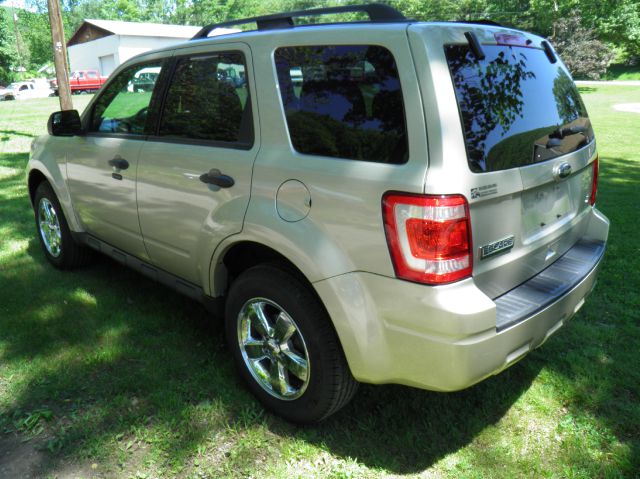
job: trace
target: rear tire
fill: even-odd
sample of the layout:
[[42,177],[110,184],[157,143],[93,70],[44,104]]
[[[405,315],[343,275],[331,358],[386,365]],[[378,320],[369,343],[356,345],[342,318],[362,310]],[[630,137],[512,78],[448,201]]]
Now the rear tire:
[[226,304],[225,316],[227,340],[239,372],[251,391],[264,406],[279,416],[296,423],[316,423],[333,414],[346,405],[356,392],[358,384],[352,376],[333,326],[323,306],[307,285],[288,272],[276,266],[260,265],[243,272],[231,285]]
[[62,269],[72,269],[86,264],[90,258],[91,252],[85,247],[75,242],[72,236],[61,206],[49,182],[43,181],[37,188],[34,197],[34,209],[37,234],[47,260],[57,268]]

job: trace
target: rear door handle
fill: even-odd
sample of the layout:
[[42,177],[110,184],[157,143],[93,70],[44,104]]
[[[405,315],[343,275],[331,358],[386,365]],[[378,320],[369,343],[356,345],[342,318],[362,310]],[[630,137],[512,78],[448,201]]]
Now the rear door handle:
[[199,179],[204,183],[209,184],[213,184],[222,188],[229,188],[235,184],[233,177],[223,174],[219,169],[215,168],[208,172],[200,175]]
[[108,162],[109,165],[116,168],[120,170],[126,170],[129,166],[129,164],[127,160],[117,155],[117,156],[110,160]]

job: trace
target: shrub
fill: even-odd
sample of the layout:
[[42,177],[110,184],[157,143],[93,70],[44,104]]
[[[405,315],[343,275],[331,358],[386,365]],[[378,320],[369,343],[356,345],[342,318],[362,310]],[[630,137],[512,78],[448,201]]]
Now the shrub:
[[561,19],[555,22],[551,39],[567,67],[574,77],[581,78],[600,79],[605,73],[614,56],[613,52],[602,42],[596,38],[596,30],[582,26],[580,15]]

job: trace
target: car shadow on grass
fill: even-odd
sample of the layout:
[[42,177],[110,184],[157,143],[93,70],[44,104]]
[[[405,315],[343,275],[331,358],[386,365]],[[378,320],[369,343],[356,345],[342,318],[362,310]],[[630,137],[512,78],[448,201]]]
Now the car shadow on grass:
[[[74,458],[93,457],[130,439],[135,430],[148,429],[163,451],[172,453],[168,462],[185,464],[195,455],[199,445],[206,444],[215,433],[232,427],[243,435],[257,426],[267,428],[274,437],[299,439],[320,446],[338,457],[355,459],[362,464],[395,473],[421,472],[439,459],[467,445],[480,431],[498,421],[534,380],[542,362],[529,362],[525,368],[519,365],[468,390],[451,394],[434,393],[400,386],[362,386],[352,402],[334,417],[315,427],[296,427],[270,415],[264,415],[238,379],[223,343],[221,322],[212,321],[200,306],[106,259],[98,258],[93,266],[72,274],[50,269],[35,239],[28,246],[29,263],[19,262],[5,273],[10,280],[15,301],[0,321],[0,339],[5,345],[2,361],[17,362],[39,358],[4,415],[44,408],[52,410],[56,419],[51,425],[52,461],[44,464],[41,474],[55,471],[56,463]],[[254,452],[221,460],[250,472]]]
[[[567,329],[545,347],[549,360],[545,367],[565,389],[557,395],[563,398],[566,411],[558,430],[569,429],[575,431],[578,440],[566,444],[566,462],[590,473],[586,476],[615,477],[624,474],[634,478],[640,470],[640,353],[640,294],[640,258],[638,244],[638,205],[640,201],[640,162],[626,159],[601,157],[598,193],[596,205],[611,221],[607,249],[599,273],[597,285],[586,303]],[[610,451],[609,469],[593,467],[600,461],[593,461],[603,451]]]
[[[45,421],[49,457],[35,474],[45,476],[56,471],[60,462],[88,459],[113,463],[108,475],[126,475],[131,448],[143,450],[165,471],[179,470],[192,462],[203,446],[212,450],[212,466],[241,475],[256,472],[256,457],[292,438],[313,444],[338,457],[355,460],[364,465],[392,473],[417,473],[471,443],[483,430],[497,424],[544,368],[569,378],[577,386],[566,393],[567,409],[575,415],[596,413],[598,421],[631,444],[632,459],[637,453],[637,440],[627,436],[639,427],[634,415],[625,425],[623,411],[639,414],[628,403],[638,396],[637,384],[630,386],[623,376],[624,364],[638,364],[637,328],[628,309],[638,296],[606,297],[619,286],[612,267],[606,265],[597,294],[604,295],[602,310],[595,308],[591,314],[607,315],[607,309],[616,305],[616,332],[598,332],[599,325],[585,326],[585,313],[543,347],[510,369],[467,390],[449,394],[428,392],[400,386],[362,386],[352,402],[335,416],[315,427],[297,427],[263,413],[238,380],[223,342],[222,323],[213,319],[197,304],[99,255],[92,265],[72,273],[57,271],[48,265],[34,236],[34,225],[25,188],[20,194],[3,197],[2,212],[8,212],[2,230],[17,243],[16,249],[0,249],[0,374],[20,378],[6,383],[8,389],[0,404],[0,423],[15,424],[25,415],[36,410],[52,411],[52,420]],[[616,195],[638,199],[636,178],[629,178],[629,166],[619,159],[619,175],[612,167],[604,166],[601,190],[611,197],[603,200],[603,208],[614,208]],[[244,438],[257,430],[261,437],[256,446],[244,445],[226,453],[219,437],[229,437],[229,430]],[[624,261],[632,251],[632,243],[619,242],[607,258],[608,263]],[[2,179],[2,190],[17,188],[24,177]],[[635,350],[630,350],[619,333],[635,333]],[[597,354],[604,351],[614,364],[599,361]],[[122,471],[113,458],[125,457]],[[612,228],[612,238],[625,233],[615,230],[623,225]],[[614,405],[610,395],[623,394]],[[588,455],[573,457],[585,461]]]
[[543,365],[542,361],[527,361],[526,365],[520,364],[467,390],[453,393],[438,393],[393,385],[377,386],[363,385],[349,406],[321,425],[307,430],[296,430],[292,435],[302,437],[325,448],[332,453],[345,458],[351,458],[371,468],[381,469],[397,474],[420,473],[439,460],[469,444],[485,428],[497,424],[510,408],[529,387]]
[[[224,345],[221,320],[211,319],[201,306],[97,254],[93,264],[75,272],[55,271],[45,259],[36,236],[26,191],[3,204],[11,220],[4,225],[9,235],[27,246],[5,259],[0,278],[0,325],[1,363],[15,365],[22,379],[10,385],[11,400],[0,405],[0,415],[13,421],[33,410],[50,410],[54,417],[47,425],[51,461],[45,461],[38,473],[44,475],[55,471],[58,463],[89,457],[103,457],[138,435],[150,436],[166,465],[188,463],[202,444],[211,444],[212,435],[231,429],[245,435],[257,427],[264,429],[265,437],[280,441],[293,437],[325,448],[339,457],[356,459],[364,465],[398,473],[423,471],[440,458],[468,444],[484,428],[498,421],[535,378],[539,366],[518,366],[467,391],[451,394],[439,394],[398,386],[363,386],[349,406],[325,423],[312,427],[296,427],[263,412],[239,381]],[[241,471],[253,468],[254,452],[247,451],[218,459]]]
[[[3,412],[7,417],[36,409],[50,409],[56,418],[51,424],[52,462],[45,462],[39,474],[55,472],[57,463],[74,458],[98,457],[110,448],[116,450],[142,428],[168,454],[167,463],[185,464],[217,433],[231,428],[243,435],[258,427],[270,432],[266,437],[305,440],[343,458],[352,458],[364,465],[396,473],[417,473],[469,443],[486,427],[497,423],[534,380],[543,362],[536,361],[515,367],[466,391],[451,394],[435,393],[399,386],[362,386],[352,402],[336,415],[318,426],[297,427],[263,412],[238,379],[224,344],[221,321],[212,321],[199,305],[183,298],[105,258],[98,258],[92,266],[72,274],[51,270],[34,240],[27,247],[32,264],[17,263],[17,268],[8,270],[14,298],[19,298],[0,319],[0,341],[6,345],[0,360],[13,363],[36,359],[25,383],[17,387],[11,405]],[[250,472],[257,451],[245,451],[243,455],[222,458],[237,470]]]

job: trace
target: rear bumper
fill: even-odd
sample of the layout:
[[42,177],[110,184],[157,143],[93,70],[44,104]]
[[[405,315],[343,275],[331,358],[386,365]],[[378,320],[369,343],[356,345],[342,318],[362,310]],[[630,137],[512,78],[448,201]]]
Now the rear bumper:
[[608,233],[608,220],[594,209],[587,235],[554,264],[525,283],[493,301],[477,288],[471,279],[439,287],[430,287],[367,273],[352,273],[314,283],[333,320],[353,374],[359,381],[373,383],[398,383],[432,390],[449,391],[463,389],[505,369],[542,344],[579,310],[595,284]]

